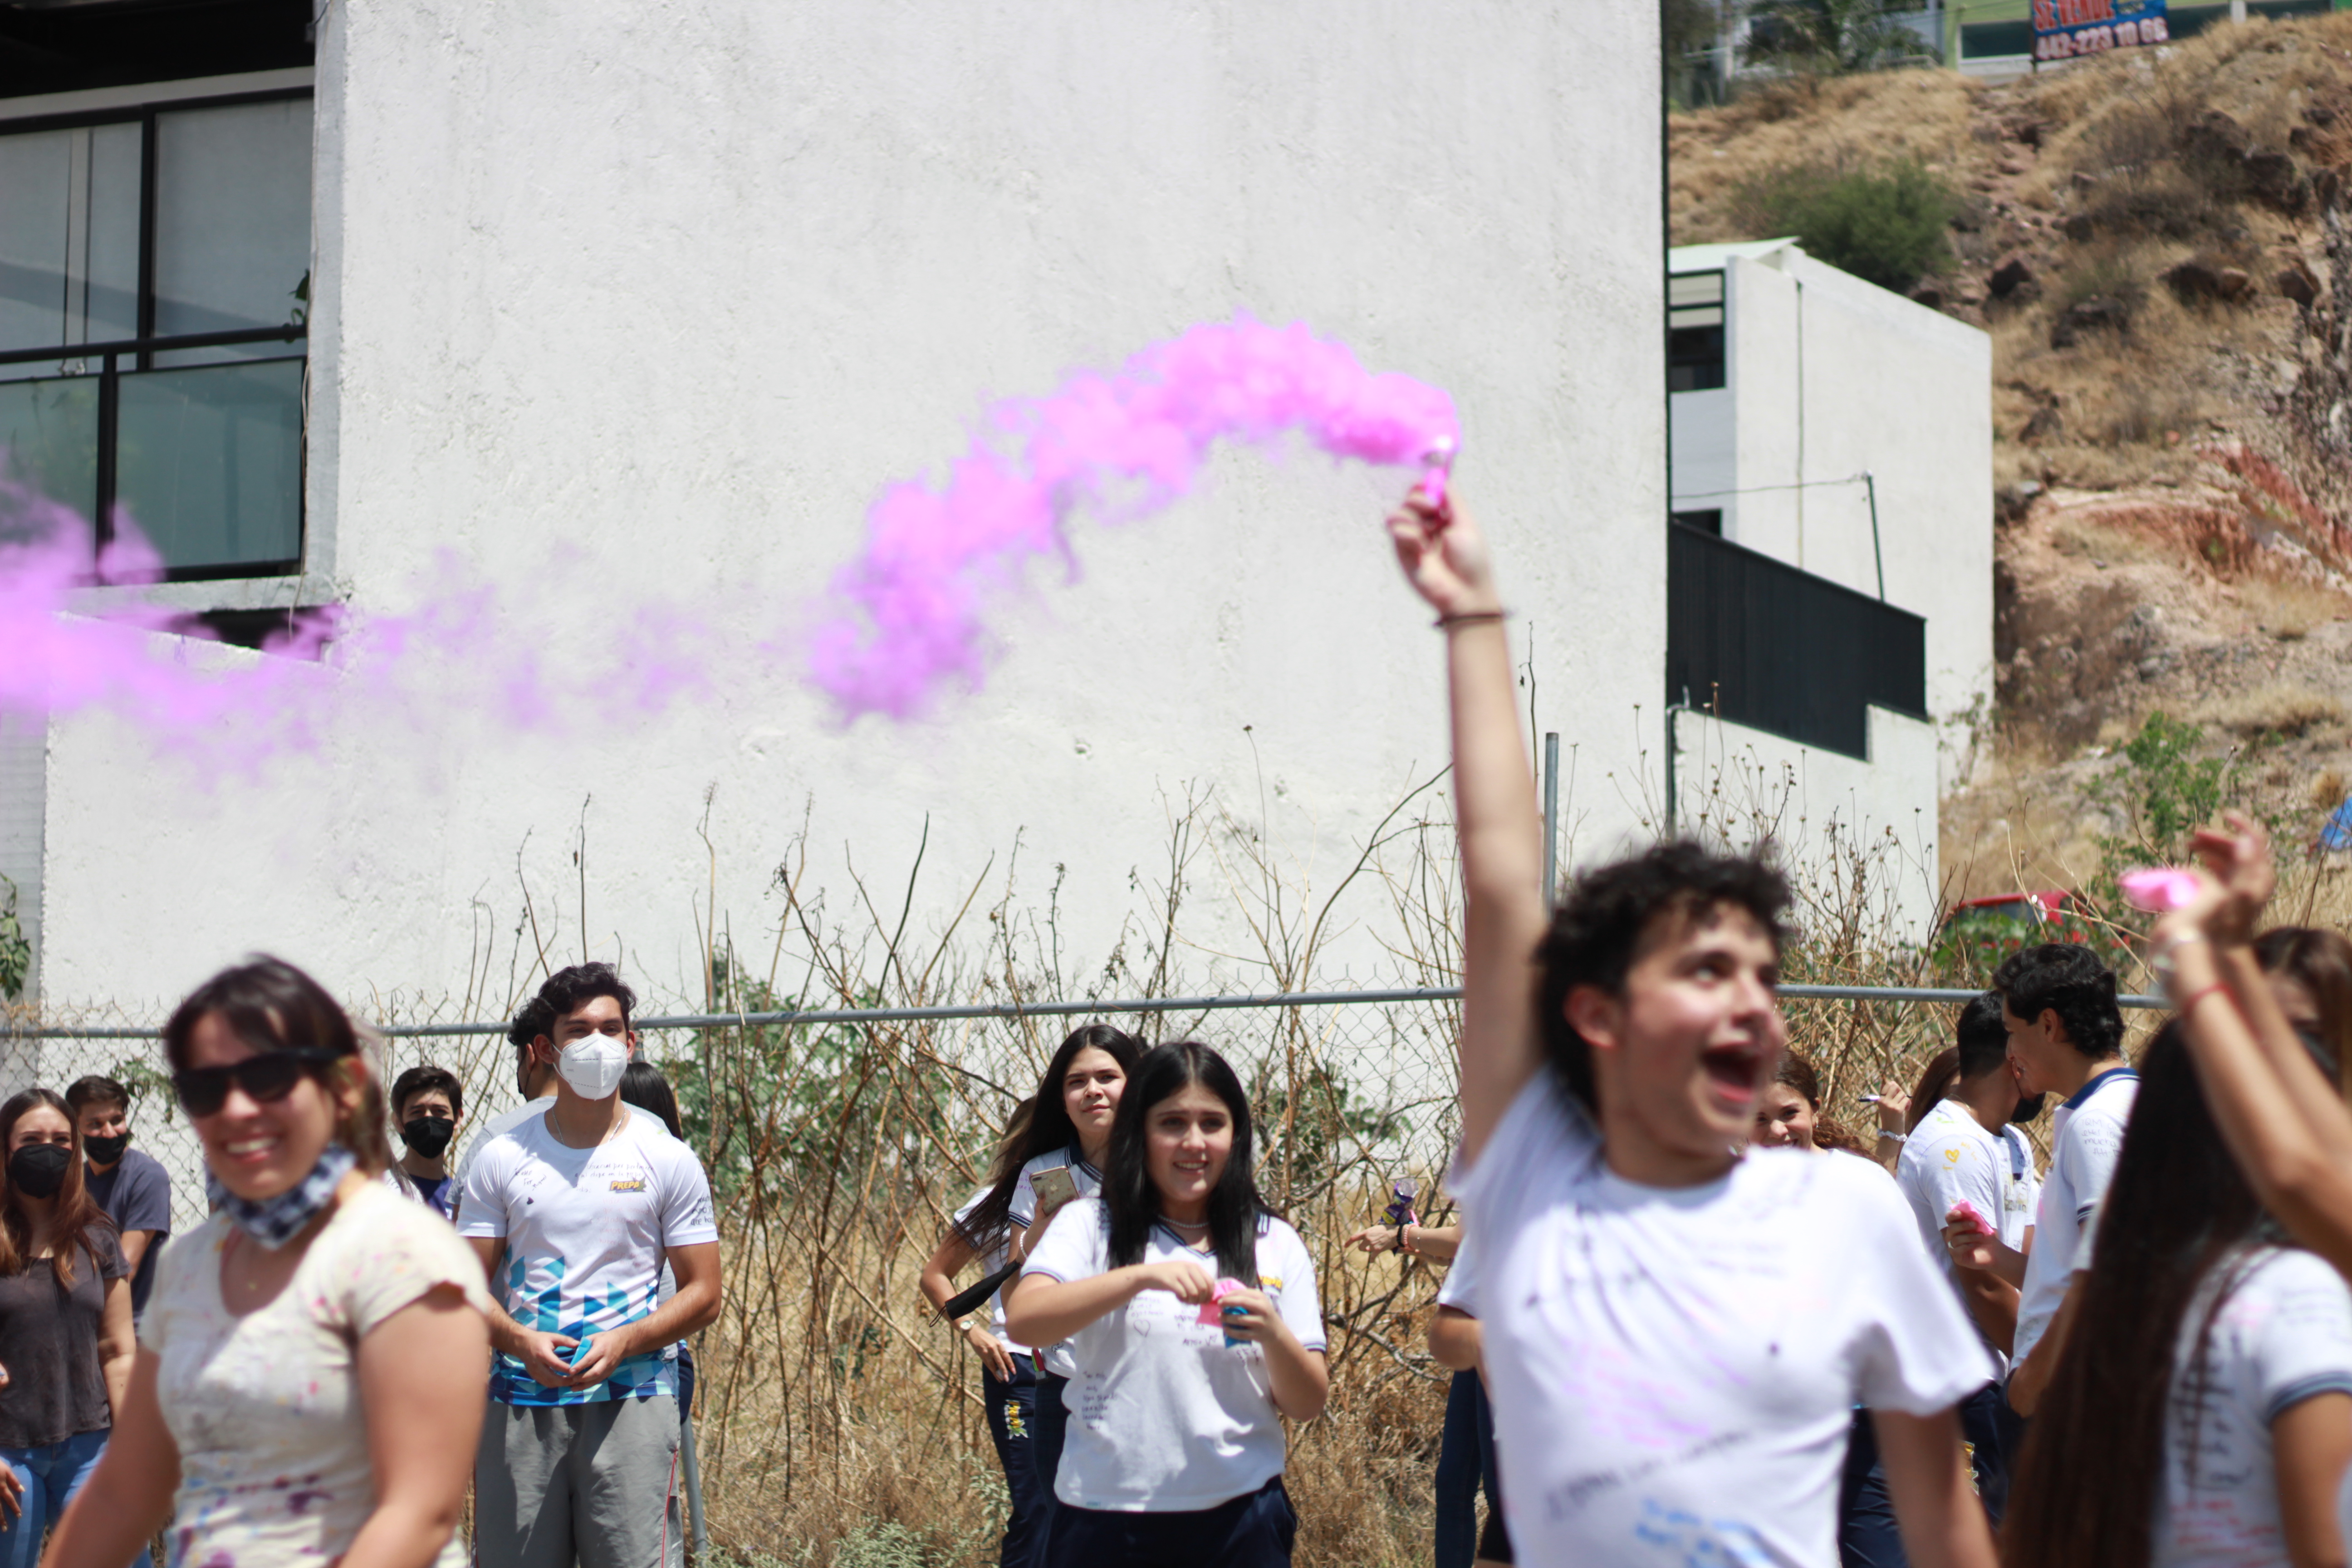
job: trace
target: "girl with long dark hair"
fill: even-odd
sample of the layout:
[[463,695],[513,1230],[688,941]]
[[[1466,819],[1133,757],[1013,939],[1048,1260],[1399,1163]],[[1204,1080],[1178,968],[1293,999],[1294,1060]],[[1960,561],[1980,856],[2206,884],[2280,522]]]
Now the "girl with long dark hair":
[[2071,1336],[2028,1431],[2002,1532],[2007,1568],[2173,1568],[2183,1564],[2305,1565],[2343,1562],[2334,1498],[2352,1450],[2352,1289],[2322,1259],[2287,1244],[2231,1156],[2210,1110],[2179,1022],[2158,1034],[2142,1059],[2139,1094],[2098,1219],[2095,1247],[2075,1317],[2097,1331]]
[[28,1568],[37,1561],[43,1537],[82,1488],[108,1445],[115,1415],[124,1407],[135,1353],[129,1274],[116,1229],[86,1192],[78,1120],[61,1096],[36,1087],[0,1103],[0,1363],[10,1374],[0,1391],[0,1564]]
[[[1040,1496],[1033,1458],[1035,1423],[1036,1366],[1033,1352],[1010,1341],[1004,1326],[1003,1289],[991,1292],[989,1315],[971,1314],[952,1326],[982,1363],[982,1404],[1007,1489],[1008,1512],[999,1548],[1000,1568],[1025,1568],[1034,1562],[1045,1530],[1045,1506]],[[955,1291],[954,1278],[976,1261],[991,1276],[1007,1264],[1005,1241],[985,1253],[975,1251],[962,1233],[961,1225],[995,1189],[993,1184],[973,1196],[960,1210],[919,1277],[919,1288],[935,1309],[944,1311]],[[1035,1101],[1024,1100],[1016,1106],[998,1146],[997,1173],[1000,1176],[1029,1130]]]
[[[1143,1055],[1142,1042],[1108,1024],[1090,1023],[1073,1030],[1057,1047],[1040,1078],[1026,1126],[1002,1145],[986,1190],[954,1219],[954,1235],[974,1258],[1023,1258],[1056,1212],[1050,1203],[1041,1205],[1039,1183],[1054,1193],[1089,1197],[1098,1191],[1113,1125],[1127,1081]],[[1036,1541],[1045,1540],[1055,1505],[1055,1481],[1067,1426],[1066,1385],[1076,1370],[1066,1345],[1046,1344],[1031,1352],[1032,1389],[1027,1447]],[[969,1321],[958,1330],[985,1355],[975,1336],[984,1333],[1011,1346],[1003,1319],[1018,1278],[1000,1289],[990,1324]]]
[[1255,1568],[1288,1563],[1297,1521],[1281,1483],[1286,1445],[1281,1417],[1307,1421],[1320,1414],[1328,1392],[1322,1325],[1312,1261],[1297,1234],[1265,1205],[1254,1183],[1251,1110],[1239,1079],[1219,1054],[1196,1041],[1156,1046],[1139,1065],[1118,1110],[1100,1195],[1075,1203],[1029,1253],[1007,1320],[1014,1339],[1029,1343],[1072,1340],[1075,1403],[1081,1415],[1063,1459],[1045,1561],[1054,1568],[1114,1562],[1139,1568]]

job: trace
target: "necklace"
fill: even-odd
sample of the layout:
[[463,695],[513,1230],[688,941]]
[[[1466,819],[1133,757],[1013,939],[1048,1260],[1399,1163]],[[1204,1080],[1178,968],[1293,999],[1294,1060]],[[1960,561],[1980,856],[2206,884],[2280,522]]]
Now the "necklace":
[[1181,1221],[1163,1215],[1160,1219],[1172,1229],[1197,1233],[1207,1231],[1210,1227],[1209,1222],[1203,1221],[1196,1223]]

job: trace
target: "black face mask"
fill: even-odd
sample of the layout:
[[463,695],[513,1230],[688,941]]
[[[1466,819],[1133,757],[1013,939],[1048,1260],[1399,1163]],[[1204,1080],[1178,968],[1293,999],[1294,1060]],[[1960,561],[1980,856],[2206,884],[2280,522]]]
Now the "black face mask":
[[2011,1123],[2030,1123],[2042,1113],[2047,1096],[2045,1092],[2020,1099],[2009,1120]]
[[404,1122],[401,1127],[402,1137],[411,1150],[421,1157],[429,1160],[439,1158],[453,1138],[455,1123],[453,1118],[429,1114],[414,1118]]
[[10,1184],[32,1198],[44,1199],[53,1196],[62,1185],[73,1158],[68,1146],[53,1142],[24,1145],[8,1158],[7,1173]]
[[121,1160],[132,1137],[126,1131],[111,1135],[87,1135],[83,1141],[84,1152],[93,1164],[110,1168]]

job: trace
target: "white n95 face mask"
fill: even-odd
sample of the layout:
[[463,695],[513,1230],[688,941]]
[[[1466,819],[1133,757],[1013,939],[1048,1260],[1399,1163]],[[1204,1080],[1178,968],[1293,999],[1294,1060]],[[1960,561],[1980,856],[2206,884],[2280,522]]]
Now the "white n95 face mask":
[[558,1057],[557,1070],[563,1081],[583,1099],[594,1100],[611,1097],[620,1085],[628,1061],[627,1047],[622,1038],[600,1033],[586,1037],[565,1047]]

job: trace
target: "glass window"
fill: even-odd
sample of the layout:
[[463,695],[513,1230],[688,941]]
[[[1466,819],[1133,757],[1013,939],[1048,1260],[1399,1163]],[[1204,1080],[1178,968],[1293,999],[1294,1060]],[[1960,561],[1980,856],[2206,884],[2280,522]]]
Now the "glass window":
[[65,504],[85,520],[96,514],[97,503],[99,378],[95,375],[0,384],[0,459],[7,479]]
[[[289,324],[302,320],[310,256],[310,101],[297,100],[161,113],[157,116],[154,332],[159,337],[222,332]],[[181,353],[158,360],[169,363],[283,353],[283,345],[257,344]]]
[[0,218],[0,351],[134,338],[138,328],[140,174],[141,128],[134,122],[0,137],[0,201],[5,201],[5,218]]
[[133,530],[159,552],[168,576],[200,577],[299,571],[302,550],[303,398],[310,256],[311,100],[305,92],[225,103],[162,103],[13,132],[0,122],[0,469],[90,521],[93,550]]
[[118,532],[138,530],[170,567],[192,573],[296,562],[300,552],[301,403],[303,360],[281,360],[160,370],[121,377],[118,442]]

